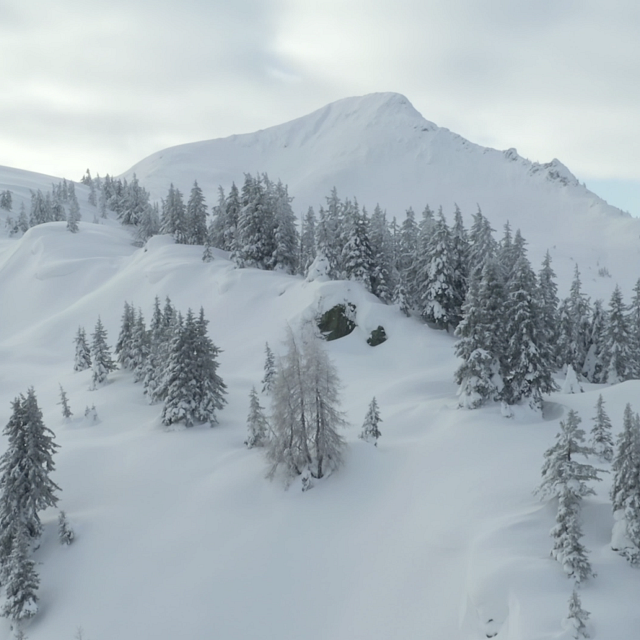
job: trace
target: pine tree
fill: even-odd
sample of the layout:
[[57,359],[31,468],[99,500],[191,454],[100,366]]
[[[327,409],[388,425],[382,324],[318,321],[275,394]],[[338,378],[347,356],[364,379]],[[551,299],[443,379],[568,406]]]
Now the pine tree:
[[371,402],[364,420],[362,430],[359,436],[362,439],[367,442],[372,443],[376,446],[378,439],[381,435],[378,424],[382,421],[379,414],[379,410],[375,396]]
[[92,373],[92,389],[95,389],[105,381],[109,373],[117,369],[117,366],[111,357],[110,349],[107,344],[107,334],[99,316],[92,338],[91,349]]
[[79,327],[75,338],[75,354],[74,371],[82,371],[91,368],[92,364],[90,350],[88,345],[84,328]]
[[497,250],[497,244],[493,236],[493,231],[488,220],[483,215],[479,207],[478,210],[473,216],[473,222],[469,234],[469,261],[468,265],[469,271],[469,279],[477,278],[481,276],[486,261],[493,258],[496,254]]
[[187,244],[188,240],[188,233],[186,212],[181,192],[171,184],[167,196],[166,200],[163,200],[160,232],[164,234],[171,234],[177,244]]
[[386,215],[377,204],[370,221],[370,238],[372,253],[373,271],[371,277],[372,293],[385,302],[391,302],[395,286],[393,246],[393,240],[386,219]]
[[469,269],[469,261],[470,245],[468,235],[463,222],[462,213],[456,203],[454,213],[454,223],[452,227],[450,235],[451,241],[451,251],[450,253],[453,266],[453,281],[454,297],[456,304],[452,312],[454,326],[458,325],[463,316],[462,308],[468,291]]
[[461,308],[463,301],[458,295],[456,288],[456,277],[450,233],[441,208],[428,243],[421,269],[418,275],[417,291],[422,316],[429,322],[434,323],[437,327],[442,329],[455,328],[458,321],[457,310]]
[[8,447],[0,459],[0,572],[5,576],[8,559],[23,535],[32,540],[37,540],[41,534],[42,528],[39,512],[46,508],[55,506],[58,500],[56,493],[60,488],[51,480],[50,475],[55,469],[53,455],[58,446],[53,439],[53,433],[43,424],[42,413],[37,402],[34,389],[30,387],[26,397],[21,395],[12,402],[13,412],[3,434],[8,438]]
[[640,279],[638,279],[633,290],[634,294],[629,308],[628,323],[630,338],[630,353],[631,353],[629,374],[632,379],[640,379]]
[[62,408],[62,414],[65,419],[69,419],[73,415],[70,409],[68,402],[68,398],[66,393],[61,384],[59,385],[60,391],[60,402],[58,403]]
[[2,609],[2,616],[8,618],[16,623],[29,619],[35,616],[38,610],[38,598],[37,593],[39,586],[40,580],[35,568],[35,563],[30,555],[30,543],[28,534],[20,523],[17,528],[15,537],[11,552],[6,565],[3,569],[5,593],[6,600]]
[[65,545],[69,545],[73,542],[75,538],[75,534],[68,521],[65,511],[61,510],[58,517],[58,537],[61,544]]
[[79,230],[79,226],[78,224],[81,219],[80,211],[77,199],[74,198],[71,203],[68,217],[67,218],[67,224],[66,226],[69,231],[76,234]]
[[455,380],[458,386],[459,406],[471,409],[478,408],[487,402],[499,399],[504,387],[501,370],[501,362],[504,352],[504,293],[501,270],[496,259],[490,259],[485,262],[481,275],[471,279],[466,299],[462,308],[464,317],[454,332],[460,339],[455,347],[455,352],[463,361],[455,373]]
[[608,462],[612,462],[614,450],[613,448],[612,425],[610,419],[604,408],[604,401],[600,393],[596,405],[596,414],[593,419],[593,426],[591,430],[590,446],[593,448],[594,452],[600,459]]
[[267,342],[265,345],[265,352],[264,375],[262,381],[262,393],[271,393],[276,375],[277,372],[276,367],[275,357]]
[[267,420],[265,416],[263,407],[260,405],[258,395],[254,386],[250,393],[250,408],[247,421],[248,436],[244,443],[249,449],[256,447],[265,447],[268,441],[268,432],[269,428]]
[[189,428],[196,422],[201,423],[207,422],[212,426],[217,422],[216,411],[222,409],[226,401],[224,397],[226,386],[217,373],[218,365],[217,358],[219,351],[207,336],[206,327],[207,323],[202,310],[197,321],[189,308],[184,322],[179,323],[170,348],[166,377],[162,383],[164,388],[161,393],[165,403],[162,413],[162,420],[165,425],[182,422]]
[[186,207],[186,222],[188,243],[196,245],[204,245],[207,237],[207,208],[204,196],[202,190],[198,185],[197,181],[195,181]]
[[569,612],[567,617],[567,621],[572,631],[572,639],[577,640],[581,638],[589,638],[587,631],[587,621],[590,615],[589,613],[582,608],[581,602],[579,596],[575,587],[569,600]]
[[125,301],[120,333],[114,349],[118,361],[123,369],[128,370],[132,370],[132,340],[133,332],[136,321],[134,306]]
[[602,363],[604,374],[604,381],[613,384],[624,381],[632,377],[634,364],[632,360],[632,340],[628,321],[626,305],[624,303],[620,289],[617,285],[611,297],[604,333],[602,348]]
[[632,496],[640,491],[640,422],[632,410],[631,405],[627,404],[624,411],[623,422],[623,427],[617,439],[615,456],[612,464],[613,480],[611,491],[612,508],[614,512],[625,508],[626,503]]
[[521,252],[514,266],[513,271],[506,288],[506,297],[509,310],[505,320],[505,349],[503,362],[505,388],[503,392],[503,399],[511,405],[526,399],[531,407],[537,411],[542,411],[542,395],[557,390],[552,374],[555,369],[551,346],[544,341],[546,337],[543,326],[541,304],[535,275],[525,255]]
[[374,269],[373,254],[369,236],[369,226],[366,211],[360,211],[358,204],[347,201],[345,205],[346,241],[343,247],[340,260],[345,278],[362,283],[368,291],[372,291],[372,276]]
[[597,475],[601,472],[591,465],[578,462],[573,458],[577,455],[587,456],[593,454],[592,448],[584,444],[584,431],[579,428],[581,421],[580,417],[574,410],[570,410],[565,420],[560,422],[560,430],[556,437],[556,443],[544,453],[545,461],[542,470],[542,482],[536,492],[543,498],[559,497],[564,490],[565,485],[569,484],[577,496],[582,497],[596,493],[586,484],[592,480],[601,480]]
[[160,218],[159,209],[157,203],[151,204],[147,203],[140,215],[138,225],[137,223],[135,233],[137,242],[141,245],[147,242],[148,239],[160,233]]
[[583,369],[583,374],[589,382],[600,383],[604,381],[605,373],[603,369],[603,342],[606,324],[606,313],[603,308],[603,300],[597,299],[594,303],[591,314],[589,326],[587,334],[587,344],[588,346],[587,355]]
[[314,209],[310,206],[302,222],[302,227],[300,241],[299,274],[306,275],[310,266],[316,257],[316,244],[315,240],[316,230],[316,219]]
[[557,285],[555,281],[556,275],[551,265],[551,259],[549,251],[547,251],[544,258],[541,269],[538,275],[538,281],[540,296],[540,307],[542,331],[545,343],[551,345],[557,345],[558,333],[558,308],[559,302],[557,294]]
[[594,575],[588,558],[587,551],[580,541],[583,536],[580,519],[582,497],[574,484],[570,482],[563,482],[561,486],[558,503],[558,510],[556,520],[556,526],[552,529],[550,534],[553,540],[552,557],[561,564],[565,573],[579,583]]
[[291,207],[291,202],[293,198],[289,196],[287,187],[279,181],[272,187],[270,197],[273,213],[274,235],[274,246],[271,263],[271,269],[280,270],[291,275],[298,271],[298,259],[300,240],[296,225],[296,218]]
[[142,312],[139,308],[135,318],[135,323],[132,330],[130,346],[130,357],[129,362],[131,370],[134,372],[134,381],[137,382],[144,380],[147,360],[150,354],[151,349],[149,332],[147,330]]

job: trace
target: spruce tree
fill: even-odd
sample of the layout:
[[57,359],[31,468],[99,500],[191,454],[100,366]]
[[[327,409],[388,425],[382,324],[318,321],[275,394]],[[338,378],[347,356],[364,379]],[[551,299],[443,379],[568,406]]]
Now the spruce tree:
[[624,381],[631,378],[635,364],[632,361],[632,340],[627,313],[627,309],[624,303],[620,289],[617,285],[611,297],[604,332],[602,350],[602,364],[604,375],[604,381],[613,384]]
[[99,317],[92,337],[91,350],[92,372],[92,389],[95,389],[105,381],[109,373],[117,369],[117,366],[112,359],[110,349],[107,344],[107,333]]
[[128,370],[132,370],[132,339],[134,328],[136,322],[134,306],[125,301],[120,332],[114,349],[117,360],[123,369]]
[[265,344],[265,351],[264,374],[262,380],[262,393],[270,393],[272,390],[277,370],[276,369],[276,364],[275,357],[267,342]]
[[381,435],[379,428],[379,423],[382,421],[379,414],[379,410],[375,396],[369,405],[367,413],[365,417],[361,432],[359,437],[365,441],[374,444],[376,447],[378,439]]
[[59,384],[60,394],[60,402],[57,404],[61,405],[63,418],[68,419],[73,415],[70,409],[67,395],[61,384]]
[[557,390],[553,377],[555,368],[551,346],[545,342],[546,337],[542,321],[542,307],[535,275],[525,255],[521,253],[513,268],[513,272],[506,288],[506,296],[509,312],[505,319],[505,348],[503,362],[505,388],[503,392],[503,399],[511,405],[526,399],[533,409],[542,411],[542,395]]
[[570,484],[576,495],[582,497],[595,494],[594,490],[586,484],[592,480],[601,480],[597,475],[601,472],[591,465],[575,461],[575,455],[587,456],[593,454],[593,449],[584,443],[585,432],[579,427],[581,420],[576,411],[570,409],[565,420],[560,421],[560,430],[556,437],[556,443],[544,453],[545,461],[542,470],[542,482],[536,492],[543,498],[559,497],[564,490],[565,485]]
[[459,291],[456,287],[457,275],[455,271],[455,262],[453,258],[451,237],[442,209],[440,209],[424,255],[425,259],[421,263],[421,269],[418,274],[417,291],[419,298],[419,308],[424,319],[442,329],[454,328],[459,320],[457,311],[462,307],[463,299],[459,297]]
[[373,254],[369,236],[369,226],[366,211],[360,211],[357,202],[352,203],[348,200],[345,204],[345,237],[346,241],[341,254],[341,262],[343,269],[343,274],[346,279],[352,280],[362,283],[368,291],[372,291],[372,276],[374,269]]
[[189,428],[195,423],[208,422],[212,427],[217,421],[216,412],[226,404],[224,397],[226,386],[217,373],[218,365],[217,358],[219,351],[207,336],[206,322],[202,309],[197,320],[190,308],[184,321],[179,323],[171,344],[165,378],[162,382],[163,388],[161,395],[164,399],[164,407],[162,413],[162,420],[165,425],[182,422]]
[[21,522],[16,528],[16,532],[11,552],[3,569],[3,581],[6,599],[1,612],[3,617],[10,618],[15,624],[35,616],[38,610],[38,598],[37,593],[39,586],[40,580],[35,568],[35,562],[31,557],[29,536]]
[[244,443],[249,449],[256,447],[263,447],[267,445],[269,426],[263,408],[260,404],[256,389],[253,386],[250,395],[250,407],[247,419],[247,425],[248,433],[247,438]]
[[505,303],[501,269],[496,259],[489,259],[485,263],[480,276],[471,279],[468,293],[463,308],[463,318],[455,332],[460,339],[455,346],[455,353],[463,362],[453,375],[458,386],[459,406],[471,409],[477,408],[489,401],[499,400],[504,387],[501,368],[501,362],[505,350],[504,343],[504,307]]
[[297,273],[298,267],[300,240],[296,225],[296,218],[291,207],[291,202],[293,198],[289,196],[287,187],[279,181],[272,188],[270,197],[273,213],[274,235],[274,246],[271,263],[271,269],[280,270],[290,274]]
[[556,526],[552,529],[550,534],[553,540],[552,557],[560,563],[565,573],[579,583],[593,576],[594,574],[585,548],[580,541],[583,535],[580,521],[582,497],[574,484],[570,482],[563,482],[561,486],[558,498],[558,509],[556,519]]
[[69,545],[73,542],[75,538],[75,534],[68,521],[65,511],[61,510],[58,517],[58,537],[61,544],[65,545]]
[[50,475],[55,469],[53,455],[58,447],[53,440],[53,433],[44,425],[34,389],[30,387],[26,396],[22,395],[15,399],[12,404],[13,412],[3,432],[8,441],[7,449],[0,459],[0,575],[6,577],[11,554],[23,536],[34,541],[41,535],[42,529],[39,512],[46,508],[55,506],[58,500],[56,493],[60,488],[51,480]]
[[571,630],[573,640],[578,640],[581,638],[589,638],[587,631],[587,621],[590,615],[591,614],[583,609],[581,603],[579,596],[575,587],[569,600],[569,612],[567,618],[567,622]]
[[186,223],[187,231],[186,235],[189,244],[200,245],[204,245],[207,237],[207,208],[203,192],[195,180],[186,208]]
[[88,345],[84,328],[79,327],[75,338],[75,352],[74,371],[82,371],[91,368],[92,363],[89,345]]
[[315,239],[316,231],[316,219],[314,209],[310,206],[302,222],[300,241],[299,274],[306,275],[310,266],[316,258],[316,243]]
[[590,445],[596,454],[600,459],[608,462],[612,461],[614,452],[611,421],[604,408],[604,401],[600,393],[596,405],[596,414],[593,419],[593,425],[590,436]]

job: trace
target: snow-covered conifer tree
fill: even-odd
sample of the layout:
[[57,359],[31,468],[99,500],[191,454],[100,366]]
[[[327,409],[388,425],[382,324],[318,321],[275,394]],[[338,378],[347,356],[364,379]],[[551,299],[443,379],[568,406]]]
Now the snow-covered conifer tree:
[[583,609],[581,603],[579,596],[575,587],[569,600],[569,611],[566,619],[567,623],[571,630],[573,640],[578,640],[581,638],[589,638],[587,631],[587,621],[590,615],[591,614]]
[[458,298],[455,269],[450,232],[441,208],[431,234],[421,269],[418,274],[418,288],[419,304],[422,316],[428,321],[443,329],[454,328],[458,321],[456,310],[461,308],[463,300]]
[[379,428],[379,424],[382,420],[380,416],[376,398],[374,397],[369,405],[367,413],[365,417],[361,432],[359,436],[362,439],[377,446],[378,439],[381,435]]
[[38,612],[38,599],[37,592],[41,581],[35,569],[35,562],[31,557],[31,546],[28,533],[24,531],[24,527],[21,523],[17,526],[15,537],[10,554],[2,571],[6,599],[1,612],[3,616],[18,624],[22,621],[32,618]]
[[81,219],[80,211],[77,199],[75,197],[71,202],[68,216],[67,217],[67,224],[66,226],[69,231],[76,234],[79,230],[79,226],[78,224]]
[[372,285],[372,293],[388,304],[392,299],[395,286],[394,271],[393,240],[386,219],[386,215],[377,204],[370,219],[370,239],[372,254],[373,271],[371,279]]
[[556,519],[556,525],[550,533],[554,543],[551,555],[561,563],[566,574],[579,582],[593,575],[586,550],[580,541],[582,534],[580,519],[581,501],[584,496],[592,495],[596,492],[587,483],[593,480],[599,480],[599,470],[588,464],[577,462],[572,456],[581,455],[586,456],[592,454],[593,450],[584,443],[584,431],[579,428],[581,420],[575,410],[569,410],[566,420],[560,422],[560,431],[556,437],[556,443],[545,452],[545,462],[542,469],[542,482],[537,491],[541,497],[558,497],[558,511]]
[[70,409],[67,395],[61,384],[59,385],[60,391],[60,402],[58,403],[62,408],[62,414],[65,419],[69,419],[73,415]]
[[504,353],[504,307],[505,303],[501,269],[496,259],[490,259],[485,262],[480,276],[471,279],[465,302],[462,308],[464,317],[456,329],[456,335],[461,338],[455,346],[455,352],[463,361],[455,373],[455,380],[458,386],[459,406],[471,409],[479,407],[489,401],[498,400],[504,387],[500,363]]
[[254,386],[250,393],[250,407],[247,419],[247,425],[248,433],[247,438],[244,443],[248,448],[263,447],[267,444],[269,427],[267,419],[264,413],[264,408],[260,405],[258,395]]
[[65,545],[69,545],[73,542],[75,538],[75,534],[73,530],[68,521],[65,511],[61,510],[58,517],[58,537],[61,544]]
[[593,425],[590,435],[590,445],[597,456],[604,461],[611,462],[613,458],[614,448],[613,448],[612,425],[609,417],[604,408],[604,400],[600,393],[596,405],[596,414],[593,419]]
[[147,358],[148,358],[151,350],[150,340],[150,336],[145,324],[144,317],[140,308],[135,316],[135,323],[132,330],[130,345],[129,362],[130,368],[134,373],[134,381],[139,382],[144,379],[145,375]]
[[217,373],[218,366],[217,357],[219,350],[207,337],[206,324],[202,309],[197,320],[189,308],[184,322],[179,324],[171,344],[166,375],[162,383],[164,388],[161,394],[165,402],[162,413],[162,420],[165,425],[182,422],[189,428],[195,423],[207,422],[212,426],[217,422],[216,411],[222,409],[226,401],[224,397],[226,386]]
[[114,350],[118,361],[123,369],[129,370],[132,369],[132,340],[133,332],[136,320],[134,306],[125,301],[120,332]]
[[451,244],[451,249],[450,253],[452,261],[454,274],[453,279],[453,286],[455,293],[456,306],[453,311],[454,325],[457,326],[463,317],[462,308],[468,290],[469,270],[469,257],[470,247],[468,234],[465,228],[460,209],[456,203],[454,213],[454,222],[450,232]]
[[593,449],[584,443],[585,432],[579,427],[581,420],[576,411],[570,409],[565,420],[560,421],[560,430],[556,437],[556,443],[544,453],[545,461],[542,470],[542,482],[536,492],[543,498],[560,496],[566,484],[571,484],[576,494],[581,497],[595,494],[594,490],[586,484],[592,480],[600,480],[598,475],[600,471],[589,464],[579,462],[574,459],[576,455],[588,456],[593,454]]
[[626,307],[620,289],[617,285],[611,297],[604,332],[602,348],[602,364],[604,376],[604,381],[613,384],[630,379],[635,365],[632,361],[632,341]]
[[75,352],[74,371],[82,371],[91,368],[91,357],[89,345],[88,345],[84,328],[79,327],[75,338]]
[[374,269],[373,254],[369,237],[369,226],[366,211],[360,211],[358,204],[347,201],[345,207],[346,241],[342,250],[341,261],[345,278],[361,282],[368,291],[372,291],[372,276]]
[[473,222],[469,234],[469,279],[481,276],[485,261],[494,257],[497,251],[497,243],[493,236],[493,231],[487,218],[485,218],[479,207],[478,210],[473,216]]
[[186,215],[187,237],[189,244],[200,245],[204,245],[207,237],[207,207],[203,193],[197,182],[195,180],[186,208]]
[[107,333],[99,316],[92,338],[91,348],[92,374],[92,389],[95,389],[105,381],[109,373],[117,369],[117,364],[112,360],[110,349],[106,342],[107,338]]
[[310,266],[313,262],[316,256],[316,219],[313,207],[309,207],[307,212],[302,221],[300,240],[299,274],[306,275]]
[[265,345],[265,353],[264,374],[262,380],[262,393],[270,393],[272,390],[277,370],[276,365],[275,357],[267,342]]
[[580,517],[582,497],[577,489],[577,485],[570,482],[563,482],[561,486],[558,498],[558,509],[555,526],[550,533],[553,540],[552,557],[560,563],[565,573],[579,583],[594,575],[585,546],[579,541],[583,536]]
[[505,318],[505,350],[502,362],[503,366],[505,387],[503,391],[503,399],[511,405],[526,399],[531,407],[537,411],[542,411],[542,395],[557,390],[552,374],[555,368],[552,346],[545,342],[546,336],[542,321],[542,307],[535,275],[522,248],[506,288],[506,298],[509,311]]
[[160,216],[157,203],[151,204],[147,203],[140,215],[138,223],[136,227],[135,233],[137,241],[142,245],[150,238],[160,233]]
[[188,233],[186,211],[181,192],[171,184],[167,196],[162,205],[162,211],[160,232],[164,234],[170,234],[178,244],[187,244],[188,238]]
[[46,508],[55,506],[58,500],[56,493],[60,489],[51,479],[50,475],[55,469],[53,454],[58,447],[53,440],[53,433],[44,425],[34,389],[30,388],[25,396],[21,395],[12,402],[13,412],[4,430],[4,434],[8,440],[7,449],[0,459],[0,572],[6,575],[4,569],[12,551],[23,535],[32,540],[37,540],[41,534],[42,528],[39,512]]
[[271,269],[280,270],[292,274],[297,273],[300,241],[296,225],[296,218],[291,207],[291,202],[293,198],[289,196],[287,186],[279,181],[271,189],[270,197],[273,213],[274,235],[274,248],[271,263]]
[[557,285],[555,281],[556,275],[551,265],[551,259],[549,251],[547,251],[538,275],[538,283],[540,295],[540,308],[542,328],[545,343],[555,346],[557,344],[558,328],[558,306],[559,302],[557,292]]

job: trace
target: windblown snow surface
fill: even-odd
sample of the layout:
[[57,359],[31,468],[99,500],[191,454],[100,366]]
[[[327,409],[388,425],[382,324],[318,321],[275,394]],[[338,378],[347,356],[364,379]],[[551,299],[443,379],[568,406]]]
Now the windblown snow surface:
[[[569,409],[577,409],[588,431],[599,392],[618,432],[626,402],[639,409],[640,381],[611,386],[586,385],[583,395],[556,394],[546,400],[544,418],[523,411],[506,420],[496,405],[469,412],[456,408],[454,337],[431,329],[383,304],[354,283],[309,281],[277,273],[235,268],[221,251],[210,264],[201,261],[201,248],[176,245],[166,236],[155,237],[143,249],[133,245],[129,232],[112,221],[95,225],[85,189],[77,184],[84,219],[77,234],[68,233],[63,222],[34,227],[20,239],[0,237],[0,426],[8,422],[12,399],[34,385],[46,422],[59,443],[54,480],[63,488],[59,500],[78,536],[69,548],[58,544],[55,510],[44,512],[45,534],[36,557],[41,578],[39,614],[25,630],[30,640],[71,640],[80,626],[88,640],[193,639],[255,640],[462,639],[534,640],[571,637],[562,624],[573,584],[549,556],[555,511],[531,494],[539,483],[544,451],[553,443],[559,422]],[[348,444],[345,467],[307,492],[265,479],[266,464],[260,452],[244,448],[249,391],[262,377],[265,341],[278,352],[286,329],[346,299],[357,305],[357,328],[350,336],[326,345],[343,383],[343,406],[351,425],[343,431]],[[204,308],[211,338],[222,350],[219,370],[230,391],[217,426],[168,431],[160,424],[160,405],[150,405],[129,372],[114,372],[106,386],[90,392],[90,372],[73,372],[73,339],[79,325],[91,333],[99,315],[114,346],[125,300],[141,308],[148,321],[155,296],[169,296],[179,310]],[[588,210],[581,225],[577,206],[564,184],[567,215],[554,230],[541,209],[537,236],[526,233],[529,215],[513,208],[512,228],[522,227],[534,261],[550,247],[564,296],[574,264],[579,263],[587,293],[607,299],[618,281],[627,297],[638,274],[639,222]],[[640,626],[640,573],[609,548],[612,525],[608,475],[584,505],[585,543],[598,576],[581,587],[582,604],[591,614],[591,636],[608,640],[630,638]],[[14,189],[14,214],[30,188],[49,189],[51,179],[0,168],[0,189]],[[380,406],[382,435],[377,449],[357,438],[369,401],[375,395]],[[66,423],[57,404],[60,383],[66,389],[74,416]],[[390,338],[373,349],[366,344],[366,337],[381,324]],[[482,208],[496,228],[508,215]],[[84,408],[95,404],[99,418],[95,424],[84,419]],[[1,620],[0,638],[11,638],[8,621]],[[598,266],[607,266],[613,278],[597,277]]]

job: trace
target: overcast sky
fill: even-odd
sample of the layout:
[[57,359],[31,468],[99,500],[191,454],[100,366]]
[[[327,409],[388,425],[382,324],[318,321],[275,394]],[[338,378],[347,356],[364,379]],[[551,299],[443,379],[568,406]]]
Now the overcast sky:
[[402,92],[424,117],[479,144],[502,149],[516,147],[521,155],[542,163],[557,157],[594,190],[612,203],[640,216],[640,7],[638,0],[230,0],[114,0],[94,3],[77,0],[2,0],[0,6],[0,164],[78,179],[88,166],[94,172],[118,174],[151,153],[171,145],[254,131],[299,117],[339,98],[381,91]]

